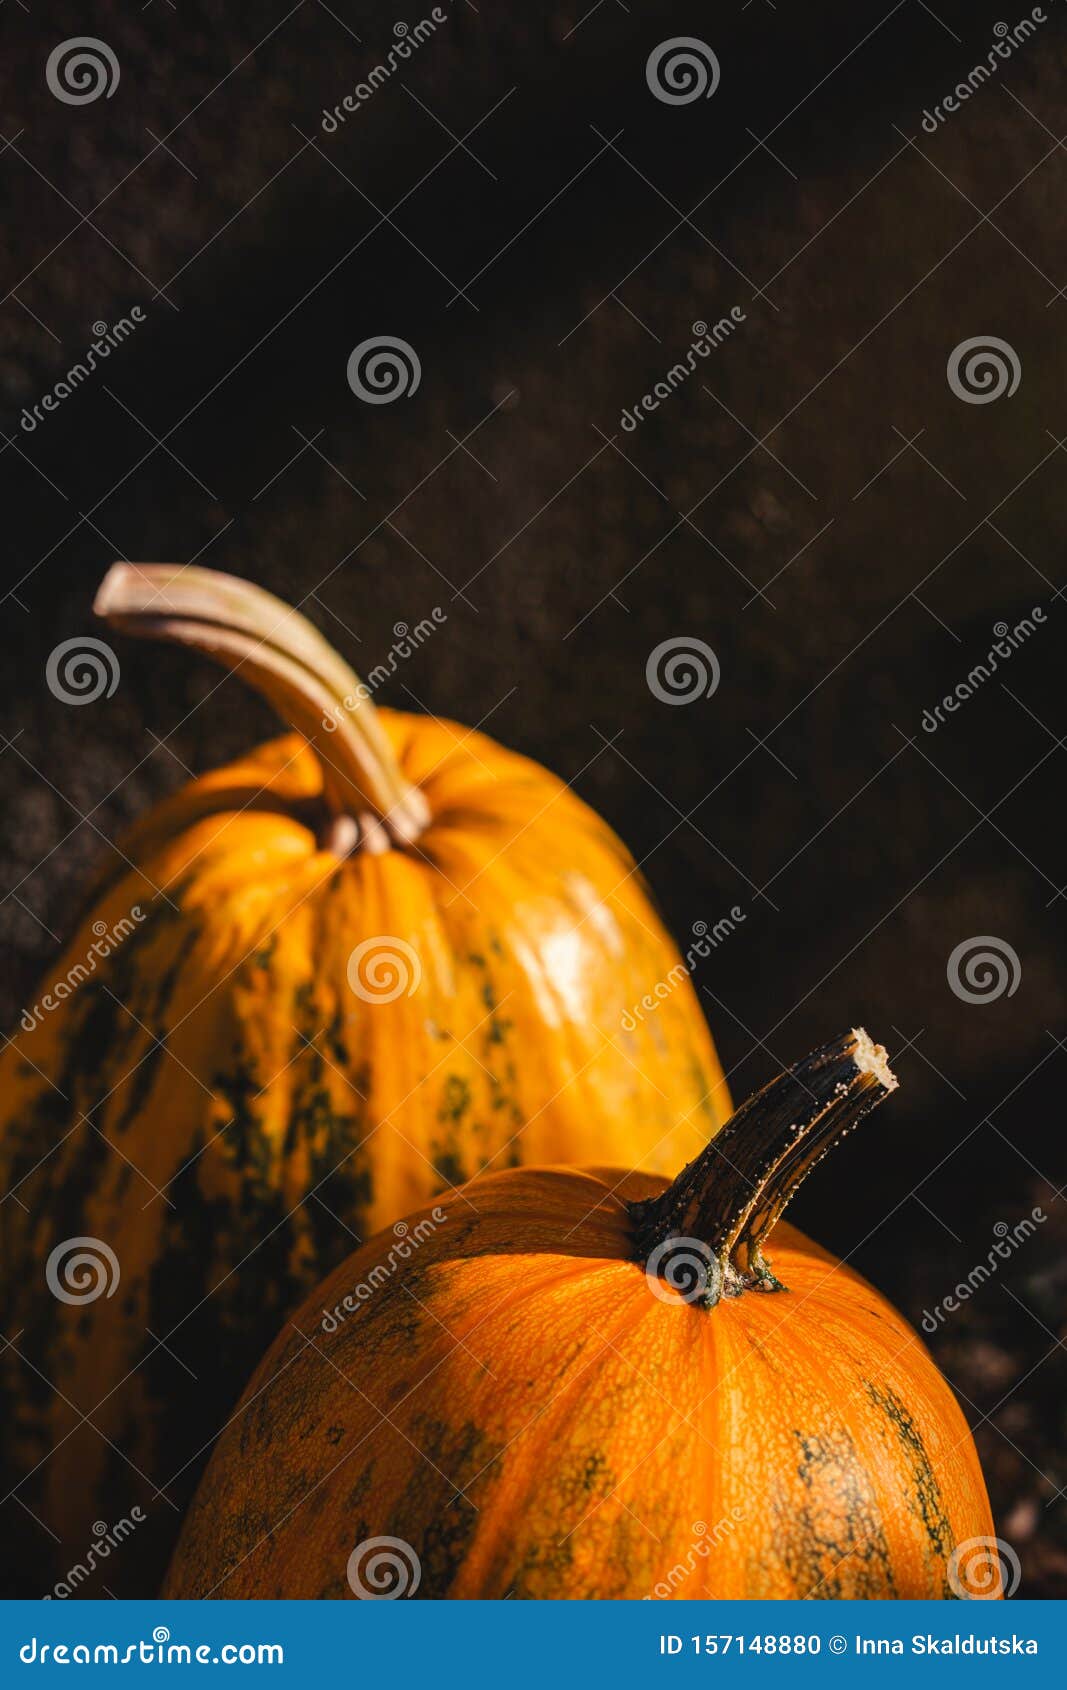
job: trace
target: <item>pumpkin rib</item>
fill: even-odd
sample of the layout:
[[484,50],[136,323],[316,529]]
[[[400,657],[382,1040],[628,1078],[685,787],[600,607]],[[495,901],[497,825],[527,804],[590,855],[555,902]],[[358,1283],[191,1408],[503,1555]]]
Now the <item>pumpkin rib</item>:
[[[514,1435],[512,1439],[479,1468],[464,1485],[464,1495],[515,1447],[519,1446],[529,1439],[526,1451],[530,1471],[527,1492],[537,1485],[537,1472],[541,1465],[540,1452],[547,1449],[566,1412],[567,1400],[583,1382],[584,1376],[596,1363],[603,1350],[609,1346],[610,1340],[601,1340],[601,1348],[581,1366],[574,1365],[559,1388]],[[515,1514],[525,1511],[521,1496],[510,1496],[507,1510],[498,1509],[496,1522],[491,1529],[487,1518],[483,1524],[486,1540],[480,1546],[483,1552],[490,1553],[494,1544],[506,1539],[511,1530]],[[577,1282],[591,1276],[587,1265],[584,1272],[576,1268],[564,1276],[574,1290]],[[599,1264],[592,1272],[602,1271]],[[623,1329],[625,1322],[620,1322],[619,1331]],[[472,1553],[477,1545],[472,1541]]]
[[[945,1452],[949,1459],[966,1443],[973,1456],[973,1441],[950,1391],[935,1370],[924,1345],[889,1305],[883,1305],[876,1325],[864,1331],[862,1347],[856,1348],[853,1331],[843,1318],[838,1300],[827,1293],[828,1282],[839,1276],[844,1295],[852,1298],[866,1311],[866,1299],[882,1300],[865,1279],[838,1262],[831,1273],[817,1280],[776,1323],[758,1347],[761,1356],[770,1340],[786,1341],[780,1336],[808,1303],[821,1322],[833,1317],[833,1339],[828,1337],[820,1367],[834,1372],[840,1368],[839,1346],[855,1352],[850,1356],[855,1373],[861,1377],[878,1370],[874,1364],[881,1349],[880,1367],[890,1373],[908,1350],[922,1357],[936,1402],[931,1398],[929,1423],[938,1431],[942,1417],[954,1417],[963,1427],[963,1435]],[[801,1238],[801,1250],[790,1253],[815,1266],[825,1253]],[[700,1406],[719,1393],[747,1357],[740,1358],[701,1400]],[[868,1466],[878,1452],[872,1441],[874,1433],[861,1421],[858,1435],[868,1440]],[[890,1352],[887,1331],[906,1340]],[[980,1493],[982,1480],[977,1464],[973,1462],[973,1477]],[[790,1252],[780,1256],[788,1279]],[[717,1328],[710,1326],[706,1338],[713,1345]],[[906,1497],[896,1505],[896,1512],[911,1505]],[[858,1400],[866,1387],[866,1382],[851,1393]],[[797,1238],[790,1227],[781,1230]],[[824,1574],[821,1583],[831,1576]],[[811,1591],[798,1593],[811,1596]],[[910,1388],[916,1388],[912,1378]]]
[[[554,1413],[524,1428],[514,1441],[516,1447],[525,1433],[534,1429],[535,1433],[525,1459],[525,1483],[521,1489],[509,1491],[506,1502],[498,1503],[495,1512],[498,1518],[497,1541],[509,1541],[516,1518],[524,1518],[535,1512],[544,1483],[543,1475],[554,1463],[543,1458],[556,1452],[558,1434],[563,1426],[571,1398],[581,1385],[589,1383],[584,1376],[609,1352],[612,1361],[628,1368],[633,1365],[613,1341],[628,1334],[636,1341],[631,1312],[627,1310],[626,1316],[617,1323],[612,1333],[605,1335],[593,1326],[594,1340],[600,1347],[580,1368],[576,1364],[566,1383],[549,1401]],[[561,1541],[565,1542],[588,1522],[592,1514],[612,1501],[632,1476],[632,1471],[620,1477],[615,1485],[572,1525]],[[605,1277],[605,1264],[597,1263],[597,1276]],[[456,1594],[481,1594],[480,1582],[474,1589]],[[477,1536],[471,1545],[471,1559],[476,1558]],[[503,1595],[509,1592],[494,1588],[494,1594]],[[568,1522],[560,1520],[560,1528]],[[643,1461],[653,1452],[646,1452]]]
[[[420,1378],[393,1407],[394,1412],[453,1355],[457,1349],[466,1347],[467,1341],[499,1311],[492,1310],[487,1314],[480,1315],[469,1328],[458,1336],[442,1328],[443,1335],[439,1341],[444,1347],[446,1338],[453,1338],[454,1342],[443,1348],[441,1354]],[[285,1525],[292,1514],[309,1501],[314,1492],[334,1474],[361,1446],[376,1428],[370,1428],[335,1464],[289,1512],[272,1526],[270,1535]],[[223,1430],[228,1431],[229,1427],[239,1419],[258,1397],[271,1392],[279,1375],[275,1374],[249,1395],[237,1406]],[[511,1303],[511,1307],[521,1309],[524,1303],[531,1301],[540,1294],[543,1287],[539,1283],[525,1285]],[[209,1598],[239,1569],[235,1565],[210,1589],[201,1592],[202,1598]],[[389,1417],[368,1397],[360,1391],[374,1414],[378,1416],[377,1426],[384,1422],[391,1425]],[[576,1264],[573,1270],[575,1276],[588,1276],[590,1270],[587,1264]],[[360,1390],[343,1370],[334,1364],[337,1370],[352,1389]],[[248,1560],[261,1544],[253,1544],[242,1559]],[[295,1323],[291,1323],[292,1329],[301,1336],[306,1336]],[[306,1348],[292,1358],[294,1362],[306,1354]],[[316,1349],[314,1342],[309,1339],[307,1347]],[[326,1302],[330,1301],[331,1293],[326,1296]],[[549,1283],[546,1269],[545,1283]]]
[[[839,1275],[846,1286],[856,1285],[879,1301],[878,1294],[866,1280],[847,1264],[848,1257],[836,1260],[825,1250],[807,1238],[802,1238],[803,1256],[808,1260],[822,1264],[829,1261],[831,1270],[800,1296],[796,1305],[789,1308],[768,1336],[772,1339],[806,1304],[814,1302],[816,1313],[823,1307],[819,1299],[825,1287]],[[879,1319],[887,1320],[897,1331],[904,1331],[906,1323],[889,1304],[885,1304]],[[777,1237],[800,1238],[795,1229],[780,1221],[776,1230]],[[790,1289],[787,1283],[784,1289]]]
[[[168,1030],[168,1034],[176,1031],[194,1014],[198,1012],[219,987],[225,984],[227,979],[249,959],[246,951],[239,960],[222,979],[214,981],[208,991]],[[153,1035],[143,1028],[149,1041],[145,1055],[131,1068],[122,1073],[109,1090],[96,1099],[95,1107],[103,1106],[129,1080],[153,1053],[154,1047]],[[302,899],[285,914],[287,920],[322,886],[320,881],[308,890]],[[269,940],[282,924],[280,919],[263,937]]]

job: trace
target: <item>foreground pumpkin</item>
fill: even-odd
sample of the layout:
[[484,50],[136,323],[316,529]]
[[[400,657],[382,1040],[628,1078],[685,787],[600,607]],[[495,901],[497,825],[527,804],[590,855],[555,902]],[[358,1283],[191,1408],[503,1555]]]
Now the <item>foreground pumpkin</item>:
[[[605,1155],[648,1169],[675,1165],[729,1114],[722,1076],[687,974],[619,840],[559,780],[480,734],[431,718],[375,711],[366,689],[304,618],[249,583],[194,568],[115,566],[102,587],[96,609],[115,628],[204,650],[266,693],[299,731],[194,782],[147,815],[122,843],[110,878],[72,940],[0,1063],[0,1192],[6,1193],[0,1259],[5,1414],[3,1478],[50,1533],[52,1566],[66,1570],[90,1541],[93,1524],[145,1509],[136,1553],[112,1558],[107,1584],[120,1595],[154,1587],[173,1539],[181,1499],[248,1374],[288,1310],[367,1233],[485,1168]],[[13,1557],[24,1566],[50,1539],[29,1520]],[[626,1012],[668,975],[673,990],[643,1019]]]
[[975,1446],[951,1393],[908,1323],[863,1280],[777,1217],[812,1164],[896,1084],[882,1051],[861,1031],[822,1049],[749,1102],[675,1182],[601,1169],[526,1169],[489,1176],[365,1246],[330,1277],[275,1342],[216,1449],[183,1532],[165,1592],[176,1597],[770,1597],[939,1598],[953,1595],[955,1546],[993,1532]]

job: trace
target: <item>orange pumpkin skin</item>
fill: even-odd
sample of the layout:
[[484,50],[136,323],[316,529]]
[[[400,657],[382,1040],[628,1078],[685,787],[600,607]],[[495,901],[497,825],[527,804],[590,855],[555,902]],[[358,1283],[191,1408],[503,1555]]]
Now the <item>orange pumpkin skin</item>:
[[955,1545],[994,1530],[973,1441],[951,1393],[911,1327],[868,1283],[790,1226],[779,1222],[769,1246],[786,1292],[725,1297],[713,1310],[654,1294],[633,1249],[626,1201],[663,1192],[666,1181],[613,1171],[552,1168],[503,1172],[473,1182],[436,1225],[428,1209],[409,1220],[407,1238],[422,1238],[397,1268],[395,1236],[383,1233],[333,1273],[271,1348],[216,1449],[184,1528],[164,1592],[172,1597],[351,1597],[347,1559],[370,1556],[369,1539],[396,1538],[419,1559],[418,1598],[948,1598],[947,1565]]
[[[15,1342],[0,1358],[0,1386],[19,1411],[7,1419],[0,1471],[61,1543],[34,1580],[43,1589],[81,1556],[96,1520],[116,1521],[138,1501],[149,1515],[136,1553],[113,1558],[107,1583],[121,1595],[157,1586],[196,1467],[282,1319],[356,1242],[420,1202],[488,1167],[604,1154],[647,1168],[675,1167],[729,1114],[723,1078],[689,980],[622,845],[558,779],[479,734],[432,719],[380,712],[404,773],[424,794],[433,815],[416,848],[339,857],[321,846],[315,823],[322,790],[322,763],[298,735],[285,736],[194,782],[149,814],[120,845],[130,865],[107,885],[49,976],[58,981],[90,955],[95,934],[130,929],[59,1007],[16,1035],[0,1057],[0,1190],[8,1194],[0,1243],[0,1331]],[[79,1236],[104,1241],[121,1265],[117,1293],[72,1307],[50,1293],[44,1267],[54,1247]],[[378,935],[409,972],[410,995],[372,952],[352,989],[348,963],[357,944]],[[626,1010],[674,968],[677,984],[651,1015],[624,1032]],[[639,1116],[630,1107],[635,1087],[646,1094]]]

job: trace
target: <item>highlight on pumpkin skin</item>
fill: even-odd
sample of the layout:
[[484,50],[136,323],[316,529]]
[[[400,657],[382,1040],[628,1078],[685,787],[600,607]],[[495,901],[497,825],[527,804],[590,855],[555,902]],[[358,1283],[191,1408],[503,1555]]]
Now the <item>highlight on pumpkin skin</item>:
[[884,1048],[860,1027],[816,1050],[746,1101],[699,1156],[689,1163],[663,1195],[631,1204],[635,1260],[644,1263],[651,1290],[659,1297],[714,1308],[723,1296],[736,1297],[749,1290],[769,1292],[784,1290],[763,1254],[762,1244],[814,1165],[899,1085]]

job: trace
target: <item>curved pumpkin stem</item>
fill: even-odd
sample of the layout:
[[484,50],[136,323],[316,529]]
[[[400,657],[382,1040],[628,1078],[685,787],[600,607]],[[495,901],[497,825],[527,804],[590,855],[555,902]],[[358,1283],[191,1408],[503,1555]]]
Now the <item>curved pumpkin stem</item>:
[[898,1085],[883,1046],[875,1044],[863,1029],[857,1029],[823,1046],[746,1101],[710,1143],[661,1196],[631,1204],[636,1259],[647,1264],[668,1258],[671,1240],[695,1242],[707,1253],[706,1289],[698,1300],[710,1308],[724,1295],[736,1295],[747,1289],[783,1290],[762,1254],[762,1244],[804,1179],[818,1161]]
[[344,856],[360,836],[369,850],[415,841],[429,822],[429,808],[423,794],[404,777],[364,685],[310,622],[291,606],[247,580],[195,566],[115,563],[102,582],[93,605],[95,614],[113,627],[138,637],[166,640],[206,654],[256,687],[317,752],[322,767],[324,798],[334,818],[328,843]]

